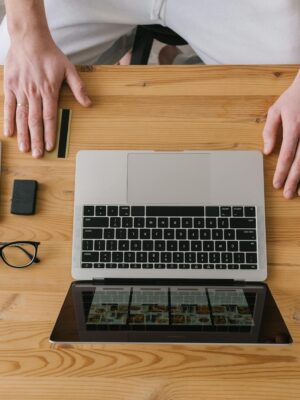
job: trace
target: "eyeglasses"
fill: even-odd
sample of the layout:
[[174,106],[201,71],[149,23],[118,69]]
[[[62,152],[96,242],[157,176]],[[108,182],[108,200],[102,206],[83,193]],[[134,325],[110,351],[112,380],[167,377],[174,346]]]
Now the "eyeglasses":
[[40,243],[31,241],[16,241],[14,242],[0,242],[0,256],[5,263],[9,266],[15,268],[24,268],[36,263],[40,262],[37,256],[38,247]]

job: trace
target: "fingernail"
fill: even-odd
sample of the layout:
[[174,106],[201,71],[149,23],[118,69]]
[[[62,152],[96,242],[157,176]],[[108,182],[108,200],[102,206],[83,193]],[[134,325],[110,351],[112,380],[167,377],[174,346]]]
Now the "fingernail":
[[264,146],[264,153],[267,154],[270,152],[271,148],[271,147],[270,143],[265,143]]
[[25,143],[23,142],[22,141],[19,145],[19,150],[22,152],[26,152],[27,148]]
[[33,157],[36,157],[37,158],[42,156],[42,150],[38,148],[34,148],[32,152]]
[[87,96],[85,96],[85,100],[86,104],[90,106],[92,104],[91,99]]
[[48,143],[47,141],[45,146],[47,151],[49,151],[49,152],[53,150],[54,146],[53,143],[49,142]]
[[281,182],[279,181],[277,181],[273,183],[274,188],[279,189],[281,186]]
[[9,137],[10,136],[10,132],[8,131],[4,131],[4,135],[5,137]]
[[284,192],[284,196],[288,199],[290,199],[294,196],[294,192],[292,190],[288,190]]

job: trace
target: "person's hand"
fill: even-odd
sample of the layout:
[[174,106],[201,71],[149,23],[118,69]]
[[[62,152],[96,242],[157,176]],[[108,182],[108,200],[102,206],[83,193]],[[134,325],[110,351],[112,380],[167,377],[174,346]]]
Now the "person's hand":
[[264,154],[268,155],[273,151],[282,128],[282,142],[279,156],[273,180],[273,186],[277,189],[284,188],[283,193],[285,198],[290,199],[296,195],[300,196],[300,118],[300,76],[299,73],[292,84],[277,100],[269,109],[263,133],[264,147]]
[[4,71],[4,92],[5,96],[4,107],[4,136],[12,136],[16,130],[19,149],[23,152],[32,151],[33,157],[43,157],[44,149],[50,151],[55,147],[57,123],[57,112],[59,92],[63,81],[66,80],[76,99],[83,106],[91,106],[91,101],[87,95],[86,90],[75,68],[61,51],[57,48],[52,39],[39,39],[37,34],[33,39],[23,42],[12,42],[11,46],[6,59]]

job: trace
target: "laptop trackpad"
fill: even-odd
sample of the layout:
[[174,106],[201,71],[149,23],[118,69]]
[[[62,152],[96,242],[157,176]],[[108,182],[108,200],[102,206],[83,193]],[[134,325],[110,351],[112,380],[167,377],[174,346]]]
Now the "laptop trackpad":
[[162,153],[144,154],[133,153],[128,155],[128,185],[127,196],[128,204],[200,204],[208,203],[210,199],[210,155],[205,153],[201,154],[185,153]]

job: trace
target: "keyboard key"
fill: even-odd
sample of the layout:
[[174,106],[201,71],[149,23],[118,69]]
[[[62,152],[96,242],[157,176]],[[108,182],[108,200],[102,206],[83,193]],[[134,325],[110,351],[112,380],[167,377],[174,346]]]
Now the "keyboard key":
[[133,219],[130,217],[126,217],[122,218],[122,227],[125,228],[132,228],[133,224]]
[[117,268],[117,264],[115,263],[107,263],[106,266],[106,268],[112,269]]
[[108,206],[107,209],[107,215],[110,216],[118,216],[118,206]]
[[141,263],[146,263],[147,261],[147,252],[138,252],[136,255],[136,262]]
[[141,267],[141,265],[139,264],[133,263],[128,266],[132,269],[140,269]]
[[117,228],[119,228],[121,225],[121,218],[119,217],[111,217],[110,220],[110,227]]
[[112,260],[113,262],[122,263],[123,261],[123,253],[121,252],[113,252],[112,255]]
[[128,251],[129,249],[129,247],[130,241],[126,240],[121,240],[119,241],[118,250],[121,251]]
[[231,215],[231,207],[221,207],[221,217],[230,217]]
[[143,217],[135,217],[134,220],[134,227],[137,228],[143,228],[145,224],[145,218]]
[[191,251],[201,251],[202,249],[202,242],[200,241],[191,241]]
[[138,240],[132,240],[130,243],[130,250],[133,251],[140,251],[142,246],[141,247],[142,242]]
[[209,229],[216,228],[216,218],[206,218],[206,228],[211,228]]
[[216,269],[222,269],[223,270],[227,268],[226,265],[227,264],[217,264],[216,267]]
[[143,206],[132,206],[131,209],[131,215],[134,216],[144,216],[145,214],[145,207]]
[[203,269],[210,269],[211,270],[215,268],[216,267],[212,264],[204,264],[203,267]]
[[202,264],[192,264],[191,267],[191,269],[202,269]]
[[235,231],[232,229],[225,229],[224,232],[224,239],[229,240],[234,240],[235,238]]
[[194,206],[149,206],[147,207],[146,208],[147,216],[160,216],[164,217],[181,216],[183,217],[188,216],[192,217],[197,216],[204,216],[204,207]]
[[184,258],[185,263],[195,263],[196,261],[196,257],[195,253],[190,252],[186,252],[185,255],[185,260]]
[[228,228],[229,225],[228,218],[218,218],[218,228]]
[[200,229],[200,239],[205,240],[210,240],[211,238],[211,231],[208,229]]
[[96,240],[94,243],[94,250],[103,251],[105,250],[105,240]]
[[190,269],[190,265],[188,264],[179,264],[179,269]]
[[171,263],[172,259],[172,253],[168,252],[164,252],[160,253],[160,261],[163,263]]
[[116,229],[116,239],[126,239],[126,229]]
[[240,264],[240,269],[243,270],[256,270],[258,268],[257,265],[253,264],[242,264],[241,266]]
[[178,264],[167,264],[166,267],[167,265],[167,269],[177,269],[178,268]]
[[235,270],[239,269],[239,265],[237,264],[229,264],[228,263],[227,268],[231,270],[233,269]]
[[206,206],[206,216],[209,217],[209,216],[214,217],[218,217],[219,215],[219,207],[212,206],[208,206],[207,208]]
[[203,250],[206,251],[214,251],[214,242],[212,241],[204,241],[203,244]]
[[146,227],[151,228],[155,228],[156,226],[156,218],[146,218]]
[[101,239],[102,237],[102,229],[83,229],[83,239]]
[[119,209],[119,215],[122,216],[130,216],[130,207],[128,206],[120,206]]
[[227,250],[231,252],[239,251],[238,250],[238,242],[236,241],[228,241],[227,244]]
[[234,263],[236,263],[241,264],[245,262],[245,257],[244,253],[234,253],[233,258],[234,256]]
[[113,251],[117,250],[117,246],[118,242],[115,240],[107,240],[106,245],[106,250],[109,251]]
[[128,229],[128,239],[138,239],[139,234],[139,230],[137,229]]
[[256,240],[256,231],[254,230],[237,229],[236,232],[236,239],[241,240]]
[[114,229],[104,229],[104,236],[102,236],[106,239],[114,239]]
[[96,216],[105,216],[107,215],[106,210],[106,206],[96,206],[96,208],[95,212]]
[[111,253],[109,252],[101,252],[100,255],[100,261],[103,262],[108,263],[106,262],[111,262]]
[[242,217],[243,215],[243,207],[233,207],[232,209],[232,213],[233,217]]
[[159,264],[155,264],[154,268],[157,269],[165,269],[166,267],[166,265],[162,263],[157,263]]
[[168,218],[158,218],[158,227],[163,228],[168,228]]
[[174,239],[175,237],[175,231],[172,229],[165,229],[164,232],[164,239],[167,240]]
[[145,269],[153,269],[153,264],[151,264],[145,263],[147,264],[142,264],[142,268]]
[[123,269],[129,268],[129,264],[127,263],[120,263],[119,265],[118,263],[118,268]]
[[99,260],[99,252],[82,252],[82,261],[83,263],[98,262]]
[[143,251],[152,251],[154,246],[154,242],[151,240],[144,240],[142,243],[142,247]]
[[192,218],[182,218],[182,228],[192,228],[193,222]]
[[110,220],[106,217],[84,217],[83,220],[83,226],[84,228],[91,227],[108,227],[109,221]]
[[220,254],[215,252],[211,253],[209,255],[209,263],[211,263],[215,264],[220,262]]
[[82,250],[93,250],[93,241],[91,240],[83,240],[82,243]]
[[150,239],[151,233],[150,229],[140,229],[140,239]]
[[188,239],[191,240],[195,240],[199,238],[199,230],[197,229],[189,229],[188,232]]
[[179,241],[179,251],[188,251],[190,250],[189,241]]
[[182,239],[186,239],[186,230],[184,229],[180,229],[176,230],[176,239],[180,240]]
[[223,238],[223,230],[219,229],[213,229],[212,232],[212,239],[217,240],[222,240]]
[[204,228],[205,220],[204,218],[194,218],[194,228]]
[[152,232],[152,239],[158,240],[163,238],[163,230],[161,229],[153,229]]
[[175,253],[178,249],[178,245],[177,247],[178,242],[176,241],[167,241],[167,251],[175,251]]
[[180,252],[174,252],[173,255],[173,263],[183,263],[184,259],[184,253]]
[[159,261],[159,253],[155,252],[149,252],[148,257],[148,261],[151,263],[158,263]]
[[240,244],[240,251],[243,252],[256,252],[257,250],[257,246],[255,241],[241,241]]
[[232,263],[232,254],[230,253],[222,253],[221,256],[222,263],[226,263],[227,264]]
[[248,217],[255,217],[256,213],[256,211],[255,207],[245,207],[245,216]]
[[255,228],[256,226],[256,220],[253,218],[230,218],[230,228]]
[[255,253],[246,253],[246,262],[249,264],[256,264],[257,262],[257,254]]
[[165,251],[165,245],[166,245],[165,241],[156,241],[154,242],[155,244],[155,251]]
[[134,263],[135,261],[135,253],[133,252],[125,252],[124,255],[124,261],[127,263]]
[[226,251],[226,242],[224,241],[216,241],[215,244],[215,250],[221,252]]
[[202,252],[198,252],[197,255],[197,262],[203,264],[203,263],[207,263],[208,261],[208,253]]
[[105,263],[95,263],[93,264],[94,268],[105,268]]
[[180,218],[170,218],[170,227],[173,228],[179,228],[180,226]]
[[93,264],[91,263],[83,262],[82,264],[81,262],[81,267],[84,268],[92,268],[93,266]]
[[86,216],[94,216],[94,206],[84,206],[83,211],[83,215]]

